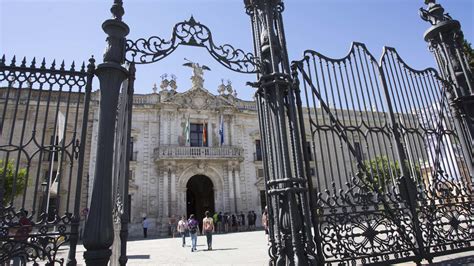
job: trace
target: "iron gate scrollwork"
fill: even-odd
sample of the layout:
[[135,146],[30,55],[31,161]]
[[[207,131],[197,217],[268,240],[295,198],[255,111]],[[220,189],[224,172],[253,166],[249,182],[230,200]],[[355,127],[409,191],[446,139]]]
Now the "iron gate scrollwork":
[[25,58],[20,62],[16,62],[15,56],[8,64],[4,55],[0,61],[0,249],[0,264],[8,263],[13,259],[36,264],[40,261],[46,261],[47,265],[64,264],[64,256],[58,256],[59,249],[66,245],[70,246],[68,262],[75,262],[75,249],[78,239],[78,230],[80,219],[80,200],[83,183],[84,152],[87,139],[88,112],[92,82],[95,67],[93,58],[90,59],[86,69],[85,63],[78,70],[73,62],[69,69],[62,63],[57,66],[54,60],[49,68],[44,59],[38,64],[34,58],[28,65]]
[[172,36],[169,41],[157,36],[153,36],[147,39],[141,38],[135,41],[131,40],[127,40],[126,55],[126,60],[138,64],[145,64],[157,62],[174,52],[178,46],[182,45],[202,47],[206,48],[211,56],[228,69],[238,72],[245,73],[257,73],[258,69],[257,64],[257,60],[252,53],[244,52],[243,50],[235,48],[231,44],[217,45],[214,43],[210,29],[206,26],[198,22],[192,16],[189,20],[178,23],[174,26]]
[[115,257],[111,258],[117,260],[120,265],[126,265],[128,260],[126,251],[128,235],[128,228],[130,208],[128,197],[130,173],[129,170],[129,164],[131,156],[131,148],[130,144],[131,138],[131,130],[134,86],[135,64],[131,62],[127,67],[130,74],[128,79],[123,82],[121,91],[119,96],[114,154],[113,194],[114,210],[114,227],[120,241],[115,241],[112,249],[116,251]]
[[452,116],[449,104],[452,86],[440,78],[434,69],[418,71],[407,66],[393,48],[386,48],[379,64],[362,43],[354,43],[348,55],[341,59],[332,59],[313,51],[305,51],[305,59],[293,63],[294,76],[297,83],[301,82],[302,95],[305,100],[307,120],[305,126],[309,128],[312,142],[311,147],[314,160],[308,163],[314,168],[317,181],[315,185],[316,209],[312,210],[317,216],[315,241],[323,254],[318,254],[327,263],[387,263],[413,260],[418,263],[423,259],[431,260],[436,256],[472,249],[474,222],[471,194],[472,173],[466,160],[469,155],[459,147],[459,132],[455,131],[456,118]]

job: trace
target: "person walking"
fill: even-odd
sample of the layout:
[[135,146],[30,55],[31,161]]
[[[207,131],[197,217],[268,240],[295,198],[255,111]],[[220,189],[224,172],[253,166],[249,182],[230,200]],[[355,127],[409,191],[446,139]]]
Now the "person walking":
[[203,234],[205,234],[207,239],[208,250],[212,250],[212,234],[214,231],[214,224],[213,219],[214,218],[210,217],[210,212],[206,210],[205,215],[206,216],[203,220]]
[[246,230],[245,215],[242,211],[240,215],[241,219],[241,225],[242,231],[245,231]]
[[186,236],[188,229],[187,220],[186,222],[186,217],[183,215],[178,223],[177,227],[177,231],[178,231],[182,238],[182,247],[185,247],[186,243]]
[[149,226],[149,222],[146,216],[143,219],[142,224],[143,228],[143,232],[144,238],[147,238],[147,231]]
[[191,247],[191,252],[193,252],[197,250],[196,248],[197,242],[198,222],[194,217],[194,214],[191,214],[189,219],[187,223],[191,239],[192,249]]
[[247,215],[248,225],[248,230],[251,231],[252,229],[253,220],[253,216],[250,210]]
[[226,233],[228,233],[229,221],[228,214],[226,213],[228,212],[224,213],[223,217],[224,231]]
[[257,215],[256,214],[253,210],[252,212],[253,218],[252,217],[253,221],[253,230],[257,229],[256,228]]
[[223,225],[222,227],[223,217],[222,212],[219,212],[218,216],[217,225],[217,229],[218,233],[223,233]]
[[231,232],[236,232],[237,230],[237,226],[238,226],[237,222],[237,218],[235,214],[232,214],[231,217]]
[[269,223],[268,210],[266,206],[265,209],[263,213],[262,214],[262,224],[264,228],[267,240],[267,244],[269,244]]

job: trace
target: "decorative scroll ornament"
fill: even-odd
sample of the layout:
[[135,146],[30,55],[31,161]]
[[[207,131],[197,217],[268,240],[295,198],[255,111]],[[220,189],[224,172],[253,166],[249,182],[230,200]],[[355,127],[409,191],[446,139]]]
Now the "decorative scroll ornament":
[[147,39],[141,38],[135,41],[131,40],[127,40],[126,47],[126,60],[130,62],[134,62],[138,64],[147,64],[157,62],[163,59],[169,55],[180,45],[203,47],[207,49],[213,58],[227,68],[240,73],[257,73],[258,69],[258,60],[252,53],[248,53],[236,48],[229,44],[219,45],[214,44],[211,32],[208,27],[198,22],[192,16],[189,20],[175,24],[171,39],[167,40],[157,36],[153,36]]

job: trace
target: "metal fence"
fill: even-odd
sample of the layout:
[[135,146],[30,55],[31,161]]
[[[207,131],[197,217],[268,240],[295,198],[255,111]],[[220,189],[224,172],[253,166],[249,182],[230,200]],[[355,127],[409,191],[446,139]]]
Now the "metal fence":
[[474,224],[471,183],[473,174],[466,152],[460,144],[463,138],[455,128],[459,121],[452,115],[449,103],[452,89],[451,85],[440,78],[434,69],[418,71],[406,65],[393,48],[385,48],[379,64],[362,43],[354,43],[348,55],[340,59],[332,59],[313,51],[306,51],[304,59],[293,63],[295,81],[300,81],[301,95],[305,102],[307,119],[304,126],[310,130],[316,169],[315,207],[312,211],[317,217],[315,240],[321,253],[318,257],[322,262],[359,264],[430,260],[437,256],[472,249]]
[[84,152],[87,140],[88,112],[94,67],[94,59],[90,58],[87,70],[84,63],[77,68],[73,62],[67,69],[64,62],[57,65],[54,60],[48,68],[44,59],[38,63],[35,59],[27,63],[26,59],[17,62],[15,57],[8,63],[4,55],[0,61],[0,263],[6,263],[12,260],[36,263],[41,260],[45,260],[51,265],[56,263],[63,264],[64,260],[57,257],[58,250],[63,246],[70,245],[68,260],[75,261],[75,248],[78,238],[78,227],[81,216],[80,209],[81,190],[83,183]]

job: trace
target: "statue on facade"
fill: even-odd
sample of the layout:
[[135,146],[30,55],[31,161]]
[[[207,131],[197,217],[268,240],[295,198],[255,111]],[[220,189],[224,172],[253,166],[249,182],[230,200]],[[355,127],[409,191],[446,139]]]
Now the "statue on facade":
[[184,59],[189,62],[186,63],[182,65],[184,66],[191,67],[193,70],[193,76],[191,77],[192,83],[192,88],[203,88],[203,83],[204,81],[203,76],[204,70],[208,70],[208,71],[212,70],[208,67],[209,66],[203,65],[202,66],[198,63],[193,62],[185,58]]

